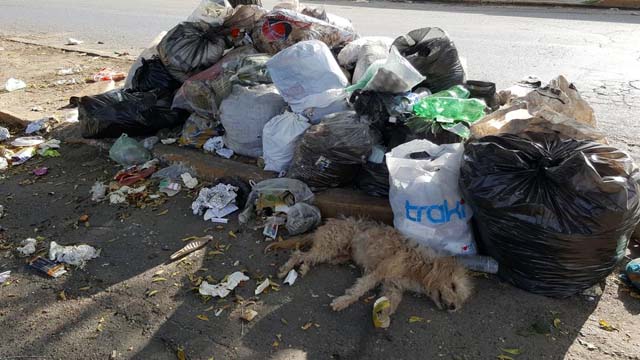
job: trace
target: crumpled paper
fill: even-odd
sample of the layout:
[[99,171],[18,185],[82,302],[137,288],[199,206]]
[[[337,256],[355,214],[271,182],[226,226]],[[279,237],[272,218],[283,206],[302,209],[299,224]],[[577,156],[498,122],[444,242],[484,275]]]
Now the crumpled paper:
[[216,218],[221,218],[239,209],[235,204],[237,187],[231,185],[220,183],[213,187],[201,189],[197,198],[192,204],[193,215],[202,215],[204,212],[204,217],[205,221]]
[[35,253],[36,249],[37,240],[32,238],[28,238],[20,242],[22,246],[17,248],[16,250],[22,254],[24,256],[28,256],[34,253]]
[[122,186],[121,188],[113,192],[109,193],[109,199],[111,204],[119,204],[127,202],[127,195],[133,194],[140,193],[146,190],[146,186],[141,186],[137,188],[132,188],[128,186]]
[[86,261],[96,258],[100,255],[100,251],[91,246],[85,244],[73,246],[63,246],[58,244],[54,241],[50,242],[49,259],[68,264],[77,266],[81,268],[86,264]]
[[225,297],[233,290],[238,286],[240,282],[249,280],[249,278],[241,272],[237,271],[229,275],[226,280],[218,284],[210,284],[206,281],[202,281],[199,288],[199,292],[201,295],[216,296],[223,298]]

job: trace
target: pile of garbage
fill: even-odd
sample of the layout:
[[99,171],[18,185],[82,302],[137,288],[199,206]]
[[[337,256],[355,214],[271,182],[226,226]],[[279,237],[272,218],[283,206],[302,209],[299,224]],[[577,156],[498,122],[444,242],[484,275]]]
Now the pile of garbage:
[[[200,188],[192,207],[194,214],[218,223],[241,208],[240,223],[261,218],[265,236],[275,239],[281,225],[292,235],[310,231],[322,221],[320,211],[313,205],[314,191],[337,187],[356,187],[371,195],[388,198],[394,214],[394,226],[410,239],[446,255],[456,256],[469,268],[493,272],[522,288],[545,295],[566,296],[579,292],[602,280],[621,259],[630,236],[640,218],[638,172],[628,154],[607,144],[605,136],[596,130],[594,111],[580,96],[574,85],[561,76],[544,85],[533,76],[499,93],[494,83],[467,79],[456,46],[442,28],[420,28],[395,38],[359,36],[349,20],[316,8],[303,7],[296,1],[279,4],[270,11],[257,5],[232,6],[225,0],[204,0],[188,19],[158,37],[130,69],[125,88],[79,99],[79,121],[85,138],[120,137],[109,154],[122,165],[139,167],[125,171],[124,178],[143,178],[154,171],[149,149],[160,140],[159,129],[180,129],[178,138],[163,138],[161,142],[196,148],[226,158],[249,157],[279,177],[243,189],[227,181]],[[161,190],[170,195],[182,186],[195,187],[190,173],[166,176]],[[108,195],[117,200],[145,190],[137,188],[120,189]],[[127,136],[153,136],[140,143]]]

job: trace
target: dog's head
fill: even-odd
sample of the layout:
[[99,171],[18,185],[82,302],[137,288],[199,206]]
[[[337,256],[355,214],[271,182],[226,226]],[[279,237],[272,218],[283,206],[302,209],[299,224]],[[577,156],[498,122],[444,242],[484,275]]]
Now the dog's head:
[[462,266],[458,265],[454,259],[449,257],[439,258],[434,260],[429,270],[422,276],[421,283],[425,292],[434,302],[438,308],[442,310],[455,311],[461,308],[471,294],[472,286],[470,279],[466,271]]

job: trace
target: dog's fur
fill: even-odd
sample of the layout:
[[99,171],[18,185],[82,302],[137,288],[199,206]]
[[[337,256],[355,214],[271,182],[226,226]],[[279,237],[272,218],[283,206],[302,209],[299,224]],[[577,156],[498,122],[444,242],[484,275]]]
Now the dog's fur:
[[330,219],[313,233],[282,243],[275,243],[264,250],[278,249],[311,243],[311,248],[308,252],[294,251],[290,259],[279,270],[279,278],[285,277],[290,270],[299,265],[300,276],[304,276],[312,266],[322,263],[340,264],[352,260],[364,269],[364,274],[344,295],[334,299],[331,305],[334,311],[339,311],[351,305],[367,292],[381,283],[383,287],[382,294],[390,300],[390,314],[394,313],[405,290],[427,294],[439,308],[451,311],[458,310],[471,294],[471,283],[465,269],[456,263],[453,257],[437,257],[432,250],[412,244],[394,228],[376,222],[348,218],[346,219]]

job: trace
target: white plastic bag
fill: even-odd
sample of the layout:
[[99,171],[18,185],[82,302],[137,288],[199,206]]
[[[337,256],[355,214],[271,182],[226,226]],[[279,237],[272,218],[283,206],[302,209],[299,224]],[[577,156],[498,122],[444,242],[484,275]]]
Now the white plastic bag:
[[295,150],[296,142],[310,126],[309,122],[304,116],[288,112],[271,119],[264,127],[262,140],[263,144],[263,152],[265,164],[264,170],[279,172],[286,171],[289,167],[292,161]]
[[203,21],[215,26],[221,26],[229,15],[233,12],[233,8],[227,0],[202,0],[198,7],[193,12],[188,18],[187,21],[192,22]]
[[278,53],[267,62],[267,68],[275,86],[294,112],[299,113],[310,107],[326,107],[340,98],[346,96],[343,90],[349,83],[326,44],[318,40],[310,40],[298,43]]
[[390,175],[390,186],[389,197],[394,216],[394,226],[402,233],[422,245],[427,246],[443,254],[462,255],[472,255],[477,253],[470,222],[473,210],[462,199],[458,184],[459,170],[463,152],[462,143],[454,144],[436,145],[426,140],[414,140],[396,147],[386,154],[386,161]]
[[241,155],[252,157],[258,157],[262,155],[262,138],[264,125],[281,112],[286,106],[285,102],[272,85],[260,85],[247,88],[234,84],[231,95],[222,101],[220,108],[220,120],[225,129],[224,142],[228,148]]
[[366,45],[380,45],[385,47],[388,52],[394,39],[389,37],[375,36],[371,36],[367,37],[363,37],[355,40],[346,45],[340,52],[337,57],[339,64],[349,69],[354,67],[359,59],[362,48]]

